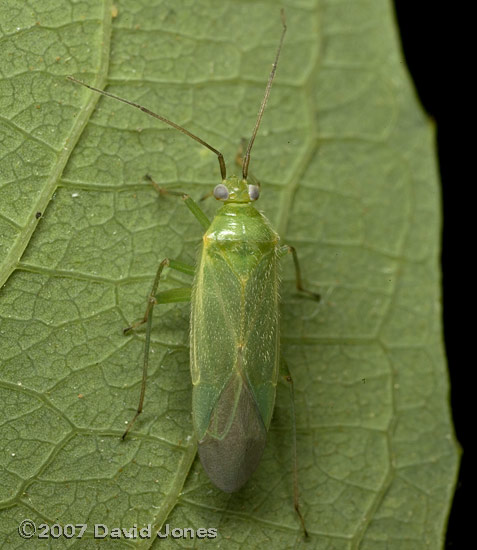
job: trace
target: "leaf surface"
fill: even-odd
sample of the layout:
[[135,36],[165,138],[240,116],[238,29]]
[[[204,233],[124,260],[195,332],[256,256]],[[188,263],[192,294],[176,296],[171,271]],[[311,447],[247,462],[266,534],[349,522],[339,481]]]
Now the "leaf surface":
[[[160,197],[142,176],[149,174],[162,185],[189,192],[197,200],[220,181],[217,157],[181,134],[130,107],[102,97],[66,80],[67,74],[140,103],[190,129],[224,153],[230,174],[241,139],[250,136],[280,35],[279,8],[267,2],[189,1],[109,2],[52,0],[19,3],[9,0],[0,5],[0,145],[0,412],[0,528],[4,548],[22,547],[17,525],[27,517],[38,524],[88,524],[83,539],[59,538],[60,547],[94,548],[93,524],[127,527],[216,528],[219,536],[206,544],[229,548],[430,549],[441,547],[458,464],[458,449],[450,420],[447,377],[442,340],[439,261],[440,204],[433,128],[419,106],[403,63],[391,3],[302,1],[286,8],[288,31],[271,96],[253,152],[250,170],[262,183],[260,206],[285,241],[297,247],[306,285],[323,296],[319,304],[296,296],[291,258],[283,260],[282,305],[282,348],[295,380],[301,501],[311,540],[304,544],[292,504],[291,435],[287,388],[280,388],[266,452],[257,472],[241,492],[229,496],[212,487],[197,460],[190,421],[189,304],[160,305],[155,312],[145,409],[125,443],[119,437],[133,415],[140,391],[144,330],[124,338],[122,329],[143,315],[150,286],[160,260],[167,257],[194,264],[202,229],[177,197]],[[201,545],[204,540],[123,538],[102,541],[119,549]],[[162,289],[190,284],[187,276],[168,271]],[[215,200],[201,203],[212,218]],[[35,539],[36,548],[46,548],[51,541]]]

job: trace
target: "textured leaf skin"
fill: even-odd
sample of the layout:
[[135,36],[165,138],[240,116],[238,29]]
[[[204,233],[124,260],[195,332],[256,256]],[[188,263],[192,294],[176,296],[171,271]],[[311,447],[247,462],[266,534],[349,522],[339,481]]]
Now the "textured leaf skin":
[[[281,290],[281,347],[295,381],[301,502],[311,540],[304,544],[292,506],[289,402],[279,383],[267,445],[258,469],[242,490],[229,496],[213,486],[194,457],[189,359],[189,306],[161,304],[154,316],[153,351],[144,412],[126,446],[119,439],[138,402],[144,333],[123,337],[122,329],[141,316],[158,263],[166,256],[194,264],[202,232],[180,201],[158,198],[142,175],[199,198],[220,182],[216,158],[182,136],[139,113],[74,86],[66,77],[71,75],[141,103],[194,131],[223,152],[230,168],[242,137],[250,136],[281,30],[278,4],[221,0],[116,2],[117,13],[98,0],[2,0],[0,7],[0,538],[3,548],[96,548],[91,526],[97,521],[111,527],[168,523],[173,527],[217,527],[218,539],[205,541],[209,548],[292,548],[354,550],[432,550],[441,549],[457,471],[459,451],[450,419],[448,382],[442,338],[439,264],[441,219],[434,128],[419,106],[401,54],[391,2],[301,0],[285,6],[288,30],[270,100],[254,148],[250,169],[263,185],[259,205],[283,239],[298,249],[306,283],[323,296],[319,307],[295,296],[292,266],[284,260]],[[25,517],[37,521],[89,524],[83,540],[20,540],[17,527]],[[102,540],[102,548],[202,547],[204,540]],[[170,271],[162,289],[175,288],[191,280]],[[216,210],[213,201],[205,206],[210,219]]]
[[218,211],[205,235],[193,287],[191,310],[191,370],[193,387],[192,408],[194,427],[199,443],[199,455],[204,468],[214,483],[225,492],[235,492],[246,482],[257,467],[264,449],[274,406],[279,360],[278,285],[278,237],[264,216],[258,212],[252,204],[231,202],[226,204]]

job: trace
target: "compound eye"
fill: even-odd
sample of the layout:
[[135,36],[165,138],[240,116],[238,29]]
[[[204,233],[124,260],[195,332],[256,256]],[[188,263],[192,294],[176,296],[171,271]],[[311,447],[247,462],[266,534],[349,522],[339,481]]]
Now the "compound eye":
[[248,190],[249,196],[251,201],[254,201],[258,199],[260,195],[260,190],[259,186],[255,185],[248,185]]
[[229,197],[229,193],[227,187],[223,184],[218,184],[214,189],[213,193],[214,197],[218,200],[227,200]]

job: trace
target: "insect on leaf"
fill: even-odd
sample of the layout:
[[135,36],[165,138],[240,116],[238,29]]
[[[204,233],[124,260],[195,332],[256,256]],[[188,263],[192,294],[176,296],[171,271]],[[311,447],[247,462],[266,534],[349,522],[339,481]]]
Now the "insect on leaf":
[[[156,267],[165,256],[193,264],[202,233],[199,225],[177,197],[159,197],[143,177],[148,174],[165,187],[183,190],[198,199],[220,182],[216,156],[176,131],[127,106],[96,95],[65,80],[68,74],[140,103],[195,132],[224,153],[230,174],[241,139],[250,136],[281,30],[279,10],[273,3],[160,1],[111,3],[38,0],[34,4],[3,2],[0,7],[2,41],[0,61],[0,409],[0,532],[5,549],[19,546],[18,524],[27,517],[37,523],[86,524],[90,540],[94,523],[127,528],[143,525],[218,529],[211,547],[288,548],[304,544],[292,506],[291,433],[287,390],[281,387],[262,463],[247,485],[237,494],[227,495],[211,486],[196,457],[190,414],[189,305],[161,304],[155,312],[145,409],[126,442],[119,438],[138,401],[145,331],[124,337],[121,329],[142,316]],[[301,501],[313,548],[366,548],[440,548],[459,458],[449,414],[448,386],[441,332],[439,256],[440,206],[433,128],[419,105],[403,62],[390,3],[318,3],[311,0],[287,7],[288,32],[274,85],[252,155],[249,171],[262,182],[260,205],[284,241],[298,249],[305,282],[322,297],[320,304],[296,296],[292,261],[283,259],[281,321],[282,349],[295,381]],[[162,289],[184,286],[188,278],[169,271]],[[123,541],[123,547],[148,548],[161,540]],[[211,218],[217,206],[211,198],[202,204]],[[118,543],[106,536],[105,546]]]

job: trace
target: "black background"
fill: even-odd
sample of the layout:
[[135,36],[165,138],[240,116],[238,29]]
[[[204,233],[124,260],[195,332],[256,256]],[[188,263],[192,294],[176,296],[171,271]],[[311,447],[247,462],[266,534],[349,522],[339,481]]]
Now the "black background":
[[[456,10],[458,6],[442,2],[411,2],[404,0],[394,0],[404,54],[422,104],[429,115],[435,120],[437,127],[437,144],[442,186],[443,213],[444,217],[442,265],[443,269],[443,303],[445,340],[451,380],[451,400],[457,437],[465,452],[466,446],[464,429],[466,420],[464,406],[473,409],[463,397],[469,374],[459,373],[458,351],[465,344],[463,336],[456,328],[466,324],[462,311],[471,308],[474,293],[471,287],[474,281],[462,275],[462,268],[471,269],[470,263],[462,260],[462,252],[456,245],[465,237],[458,228],[463,213],[459,203],[469,200],[469,187],[475,187],[475,182],[467,175],[460,173],[467,160],[462,147],[464,141],[462,129],[466,122],[470,127],[469,115],[464,112],[465,102],[466,75],[475,71],[475,60],[469,60],[464,72],[457,69],[465,57],[466,51],[462,44],[465,33],[465,18],[471,14]],[[448,524],[445,549],[450,550],[466,547],[465,526],[470,524],[466,519],[465,493],[470,491],[465,482],[470,464],[468,457],[463,455],[457,488]],[[470,371],[476,371],[472,364],[476,360],[472,355],[467,363]]]

